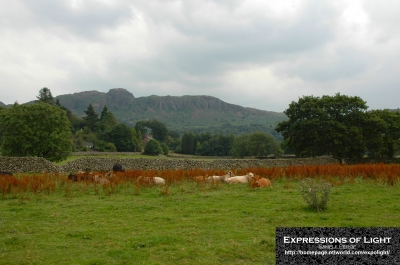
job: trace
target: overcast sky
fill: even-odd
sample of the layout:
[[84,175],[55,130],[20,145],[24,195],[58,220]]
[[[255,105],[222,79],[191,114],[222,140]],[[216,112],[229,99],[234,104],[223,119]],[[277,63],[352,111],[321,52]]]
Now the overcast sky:
[[6,104],[23,103],[36,99],[41,88],[48,87],[54,96],[92,90],[106,92],[113,88],[125,88],[136,97],[155,95],[163,96],[210,95],[229,103],[270,111],[283,112],[291,102],[308,95],[316,96],[340,94],[361,97],[371,109],[400,108],[400,1],[396,0],[337,0],[333,1],[313,0],[202,0],[179,1],[167,0],[56,0],[13,0],[0,2],[0,101]]

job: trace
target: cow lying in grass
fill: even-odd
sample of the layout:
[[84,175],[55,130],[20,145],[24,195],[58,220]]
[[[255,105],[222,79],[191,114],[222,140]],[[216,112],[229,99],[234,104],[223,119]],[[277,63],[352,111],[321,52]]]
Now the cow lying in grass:
[[230,177],[226,179],[225,178],[225,182],[228,184],[237,183],[250,183],[250,181],[254,178],[254,174],[250,172],[243,176],[238,176]]
[[230,171],[226,174],[221,176],[211,176],[206,178],[206,181],[209,182],[217,182],[221,181],[222,182],[226,182],[227,179],[233,177],[234,177],[234,175],[232,171]]
[[104,177],[99,175],[95,175],[93,178],[94,182],[103,185],[109,184],[111,182],[106,178]]
[[266,178],[260,178],[257,174],[254,179],[254,183],[252,185],[253,188],[258,187],[262,188],[267,187],[272,187],[272,184],[270,180]]
[[142,184],[149,185],[165,185],[165,179],[164,179],[160,177],[145,177],[139,176],[137,180],[135,181]]
[[70,173],[68,176],[68,180],[71,181],[75,182],[82,181],[89,181],[93,180],[92,173],[90,172],[79,171],[77,172],[79,173],[75,174]]

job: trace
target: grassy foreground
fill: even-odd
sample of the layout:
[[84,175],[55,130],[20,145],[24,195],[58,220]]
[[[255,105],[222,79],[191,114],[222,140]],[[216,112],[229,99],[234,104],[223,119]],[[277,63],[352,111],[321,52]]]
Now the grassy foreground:
[[275,264],[275,227],[397,227],[400,223],[400,191],[398,184],[392,187],[384,183],[359,179],[352,183],[335,186],[332,190],[327,210],[323,212],[313,212],[308,209],[299,191],[299,181],[280,179],[273,182],[273,188],[253,189],[246,185],[201,185],[191,181],[177,182],[168,187],[144,187],[136,188],[130,183],[120,184],[111,195],[99,188],[81,183],[66,183],[50,194],[36,193],[24,193],[17,195],[8,195],[0,199],[0,264],[188,264]]

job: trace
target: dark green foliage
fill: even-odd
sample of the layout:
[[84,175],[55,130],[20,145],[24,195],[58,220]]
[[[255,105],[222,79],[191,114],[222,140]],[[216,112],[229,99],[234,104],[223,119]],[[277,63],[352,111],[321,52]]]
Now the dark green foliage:
[[85,112],[86,116],[82,118],[84,119],[86,124],[84,125],[88,126],[94,133],[98,128],[98,115],[95,111],[92,104],[89,104],[86,111]]
[[116,152],[117,150],[116,146],[112,143],[108,142],[105,142],[100,140],[96,142],[96,151],[105,152]]
[[4,132],[4,128],[5,128],[3,124],[3,122],[7,109],[3,107],[0,107],[0,147],[1,145],[1,144]]
[[142,137],[147,134],[146,121],[138,121],[135,125],[135,127],[134,127],[137,133],[141,132]]
[[[298,102],[292,102],[289,107],[285,112],[289,119],[278,124],[276,130],[282,134],[288,147],[292,149],[297,156],[308,156],[331,155],[335,158],[341,161],[344,157],[359,157],[363,155],[365,151],[365,132],[368,128],[366,126],[366,116],[365,112],[367,108],[366,103],[358,97],[348,97],[337,93],[334,97],[328,96],[319,97],[307,96],[300,98]],[[367,125],[371,126],[371,122]]]
[[119,124],[115,126],[114,126],[112,130],[111,129],[110,134],[112,141],[117,149],[118,152],[131,152],[135,150],[135,146],[133,140],[133,134],[132,129],[128,126],[124,124]]
[[281,151],[278,141],[277,143],[272,136],[262,132],[254,132],[250,137],[249,141],[248,145],[249,144],[248,148],[250,155],[261,158],[266,157],[269,155],[281,156],[283,153],[282,149]]
[[38,100],[36,101],[37,103],[40,102],[46,103],[51,105],[55,105],[55,102],[50,90],[46,87],[44,87],[39,91],[39,95],[37,97]]
[[146,123],[146,126],[150,128],[151,128],[153,138],[159,141],[160,142],[165,142],[168,136],[168,130],[166,126],[162,123],[154,119],[153,120]]
[[195,135],[191,132],[185,132],[182,137],[181,142],[181,152],[184,154],[195,154],[196,142]]
[[71,111],[60,104],[59,99],[56,99],[55,105],[57,106],[66,112],[67,117],[71,124],[71,132],[74,134],[85,126],[85,121],[74,114]]
[[113,113],[108,110],[107,106],[104,106],[103,111],[102,109],[101,115],[99,121],[99,128],[102,132],[106,132],[111,130],[114,126],[118,124],[118,122]]
[[[384,110],[374,110],[368,113],[369,115],[369,121],[374,120],[374,124],[370,125],[367,131],[369,140],[366,143],[369,155],[375,157],[387,157],[392,158],[400,147],[400,112],[394,112],[386,109]],[[380,126],[376,126],[377,123]]]
[[170,149],[174,150],[181,145],[181,141],[180,138],[179,133],[178,133],[174,131],[169,131],[168,134],[167,138],[165,142],[169,148]]
[[160,145],[162,150],[163,150],[163,154],[166,155],[170,154],[169,153],[169,148],[168,147],[165,143],[161,143]]
[[6,111],[2,124],[4,131],[2,145],[2,154],[6,156],[15,156],[19,157],[28,156],[34,156],[43,157],[51,161],[59,162],[66,159],[72,150],[72,135],[70,129],[70,123],[65,112],[58,107],[45,103],[39,103],[28,105],[14,105]]
[[169,135],[167,127],[162,123],[157,120],[154,119],[150,121],[140,121],[135,124],[135,130],[141,132],[143,136],[144,135],[150,132],[147,130],[150,129],[151,131],[152,137],[160,142],[166,142]]
[[249,147],[250,135],[246,134],[244,134],[237,137],[235,137],[230,154],[234,157],[240,158],[244,158],[246,156],[250,156]]
[[144,153],[150,155],[157,155],[163,153],[163,150],[158,141],[154,139],[150,139],[146,144],[144,148]]

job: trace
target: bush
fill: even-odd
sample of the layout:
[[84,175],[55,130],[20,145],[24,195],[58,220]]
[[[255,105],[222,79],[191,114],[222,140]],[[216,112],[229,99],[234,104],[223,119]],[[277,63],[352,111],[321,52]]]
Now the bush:
[[169,151],[169,150],[168,146],[164,143],[162,143],[160,144],[162,151],[163,149],[163,154],[166,155],[168,155]]
[[116,146],[112,143],[106,143],[105,147],[105,151],[110,152],[116,152],[117,150]]
[[163,151],[161,147],[159,142],[158,141],[154,139],[150,139],[146,144],[144,149],[144,153],[150,155],[157,155],[163,152]]
[[301,181],[301,186],[300,190],[303,197],[306,202],[311,209],[317,211],[321,211],[326,209],[329,198],[329,194],[332,186],[331,184],[325,181],[320,180],[320,181],[311,178],[307,178]]

